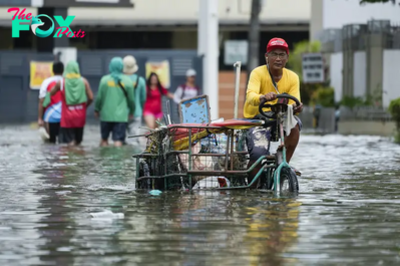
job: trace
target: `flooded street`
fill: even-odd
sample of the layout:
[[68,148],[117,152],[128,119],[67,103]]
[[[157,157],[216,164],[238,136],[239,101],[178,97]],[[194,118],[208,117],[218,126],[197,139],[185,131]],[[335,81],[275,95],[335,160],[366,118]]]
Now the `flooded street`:
[[321,136],[303,135],[291,164],[303,173],[299,180],[300,194],[294,198],[277,198],[268,193],[256,191],[178,193],[169,192],[156,196],[134,191],[134,162],[131,156],[136,150],[132,146],[103,148],[98,147],[100,135],[98,127],[85,128],[83,147],[72,149],[62,146],[45,145],[41,141],[37,131],[25,126],[1,126],[0,133],[0,265],[210,265],[327,265],[400,265],[400,147],[393,144],[386,138],[366,136],[345,136],[335,135]]

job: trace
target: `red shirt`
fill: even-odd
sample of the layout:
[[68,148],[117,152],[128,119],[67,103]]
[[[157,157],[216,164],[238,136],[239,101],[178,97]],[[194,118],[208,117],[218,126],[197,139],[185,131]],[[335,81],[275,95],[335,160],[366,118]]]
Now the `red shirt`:
[[64,83],[64,78],[61,82],[60,87],[62,106],[61,118],[60,127],[67,128],[80,128],[85,126],[86,118],[86,103],[84,103],[76,105],[67,105],[66,102]]
[[150,112],[154,114],[157,114],[162,113],[162,95],[166,95],[169,93],[168,92],[165,88],[161,87],[161,94],[159,89],[158,88],[154,89],[150,89],[150,88],[146,86],[147,91],[147,95],[146,100],[144,107],[144,112]]

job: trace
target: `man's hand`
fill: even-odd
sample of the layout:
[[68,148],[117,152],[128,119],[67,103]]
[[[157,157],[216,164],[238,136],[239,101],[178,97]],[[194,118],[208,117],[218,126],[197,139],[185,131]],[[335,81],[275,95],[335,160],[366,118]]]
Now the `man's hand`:
[[276,99],[277,98],[277,94],[273,92],[270,92],[265,95],[264,96],[266,100],[267,101],[271,101]]
[[301,101],[299,106],[298,107],[295,102],[294,106],[294,113],[301,113],[303,109],[303,102],[302,104]]
[[268,93],[264,95],[260,96],[260,103],[264,98],[266,102],[271,101],[277,98],[277,94],[273,92],[269,92],[271,93]]
[[129,117],[129,121],[132,121],[134,117],[133,114],[130,114]]
[[99,112],[97,111],[95,111],[94,114],[96,118],[99,118]]
[[44,122],[43,119],[39,118],[38,121],[38,123],[39,127],[43,127],[44,126]]

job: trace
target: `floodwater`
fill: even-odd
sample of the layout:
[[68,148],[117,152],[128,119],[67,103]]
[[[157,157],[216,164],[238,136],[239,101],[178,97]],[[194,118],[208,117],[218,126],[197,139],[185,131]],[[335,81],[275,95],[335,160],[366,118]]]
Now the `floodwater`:
[[99,132],[97,127],[86,128],[83,147],[74,149],[43,144],[39,138],[37,131],[25,126],[0,127],[0,265],[234,265],[365,265],[400,265],[400,147],[381,137],[328,135],[324,136],[303,135],[292,163],[304,175],[299,179],[300,195],[290,198],[278,198],[270,194],[255,191],[192,193],[169,192],[156,196],[134,191],[134,166],[131,156],[135,149],[131,146],[120,148],[98,148]]

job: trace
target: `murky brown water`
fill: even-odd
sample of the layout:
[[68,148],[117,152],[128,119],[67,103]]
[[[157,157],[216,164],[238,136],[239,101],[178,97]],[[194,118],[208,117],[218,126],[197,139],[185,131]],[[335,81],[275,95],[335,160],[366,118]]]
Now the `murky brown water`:
[[362,136],[302,136],[298,149],[292,162],[304,175],[300,180],[300,195],[295,198],[281,199],[268,194],[254,191],[186,193],[168,192],[156,197],[134,191],[134,165],[131,156],[135,149],[130,146],[119,148],[98,148],[99,134],[98,127],[86,128],[83,147],[74,149],[42,144],[36,131],[20,126],[0,127],[0,265],[276,265],[400,265],[400,148],[383,138]]

